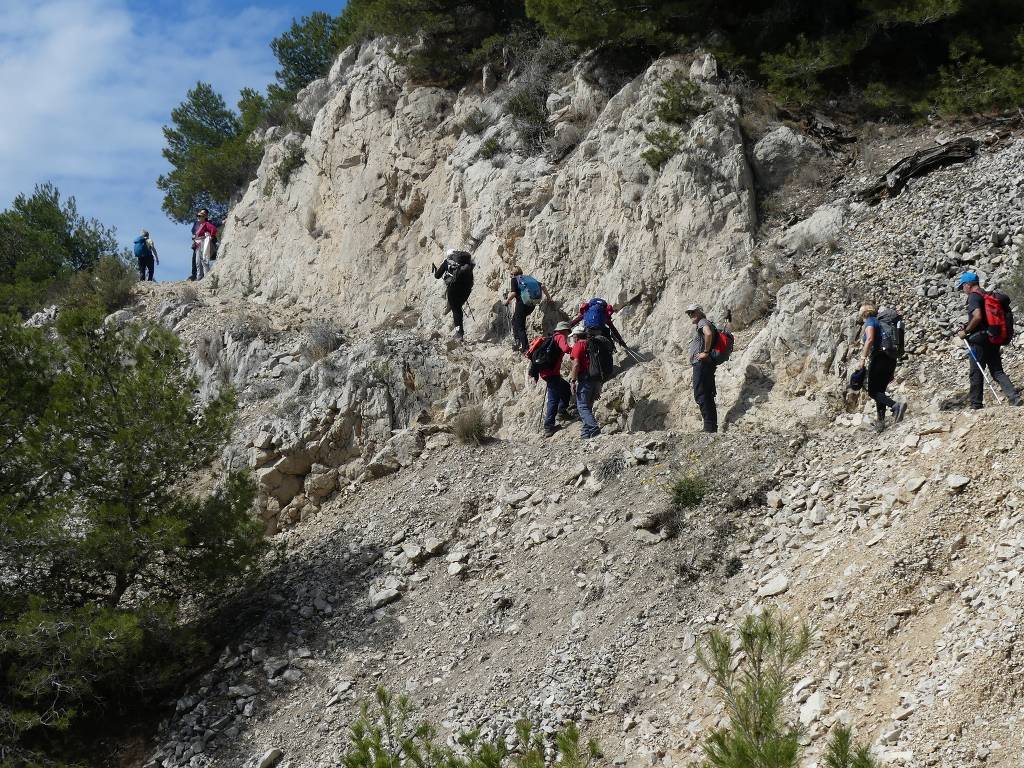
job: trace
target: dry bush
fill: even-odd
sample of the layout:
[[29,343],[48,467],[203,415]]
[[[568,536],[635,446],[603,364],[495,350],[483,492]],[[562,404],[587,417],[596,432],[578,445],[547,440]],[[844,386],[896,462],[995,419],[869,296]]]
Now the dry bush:
[[479,406],[471,406],[461,410],[454,420],[453,431],[456,437],[462,442],[468,444],[480,445],[487,436],[486,422],[482,410]]
[[178,289],[178,297],[182,304],[189,305],[193,305],[199,302],[199,295],[198,290],[193,283],[185,283]]
[[303,352],[310,361],[319,361],[338,349],[345,340],[339,327],[328,320],[320,320],[313,323],[306,328],[303,346]]

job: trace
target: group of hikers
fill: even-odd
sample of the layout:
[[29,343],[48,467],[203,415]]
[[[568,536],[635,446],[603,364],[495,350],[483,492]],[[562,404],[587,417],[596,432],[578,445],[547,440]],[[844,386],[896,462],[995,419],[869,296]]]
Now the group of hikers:
[[[197,212],[196,219],[191,228],[191,248],[192,252],[190,281],[201,279],[210,272],[211,262],[216,259],[218,230],[215,224],[209,220],[209,211],[203,207]],[[140,281],[153,281],[155,268],[160,263],[156,247],[148,231],[143,229],[133,243],[133,251],[137,262]]]
[[[529,359],[529,375],[547,385],[542,428],[547,438],[559,431],[558,421],[581,421],[581,437],[586,440],[602,433],[593,411],[603,385],[613,374],[613,353],[616,342],[634,362],[643,360],[629,348],[613,322],[614,306],[598,296],[582,303],[574,319],[558,321],[552,332],[529,341],[527,319],[539,305],[552,299],[542,283],[515,266],[502,301],[507,309],[514,347]],[[968,318],[958,334],[966,348],[969,365],[969,404],[972,409],[982,409],[986,382],[999,401],[993,382],[997,382],[1011,405],[1024,405],[1020,394],[1002,368],[1002,348],[1013,339],[1013,316],[1008,295],[981,290],[979,275],[969,271],[958,278],[957,286],[966,296]],[[862,327],[859,361],[850,378],[850,389],[865,389],[876,406],[875,430],[884,431],[888,412],[896,423],[903,419],[908,406],[886,394],[904,351],[904,321],[897,311],[864,303],[858,312]],[[687,354],[692,370],[693,396],[701,414],[703,432],[718,432],[715,374],[718,366],[730,359],[735,339],[728,325],[731,318],[727,312],[726,327],[718,328],[696,302],[684,310],[694,328]],[[434,277],[445,281],[448,309],[453,315],[453,338],[464,339],[464,307],[472,291],[474,262],[468,252],[448,248],[441,264],[434,268]],[[571,361],[567,380],[562,376],[565,355]]]

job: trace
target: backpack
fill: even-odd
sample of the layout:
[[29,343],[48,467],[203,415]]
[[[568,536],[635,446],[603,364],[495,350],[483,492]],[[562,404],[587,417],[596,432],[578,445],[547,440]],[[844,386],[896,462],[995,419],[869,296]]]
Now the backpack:
[[540,302],[542,298],[542,288],[540,282],[530,275],[524,275],[516,277],[520,298],[523,304],[527,306],[534,306]]
[[146,239],[140,237],[134,241],[133,246],[134,254],[136,258],[142,258],[150,255],[150,250],[146,241]]
[[612,378],[614,371],[614,363],[613,354],[614,346],[611,340],[603,334],[599,333],[588,333],[587,348],[589,363],[588,373],[590,377],[603,383]]
[[983,293],[984,312],[987,325],[987,331],[990,343],[996,346],[1008,345],[1014,337],[1014,320],[1009,297],[1004,293],[997,291]]
[[556,341],[553,336],[539,336],[531,342],[525,354],[530,363],[528,374],[536,380],[541,372],[554,366],[557,358],[558,346]]
[[877,315],[880,329],[880,337],[877,348],[884,354],[894,360],[900,360],[905,354],[905,327],[903,319],[895,309],[887,309]]
[[716,365],[724,363],[728,361],[733,351],[735,342],[734,334],[731,331],[715,329],[715,335],[713,344],[710,353],[710,358]]
[[583,324],[585,329],[603,328],[606,326],[609,314],[609,307],[606,301],[600,298],[593,298],[587,303],[583,316]]
[[445,269],[442,278],[446,286],[451,286],[472,269],[471,256],[467,253],[462,251],[458,251],[445,259]]

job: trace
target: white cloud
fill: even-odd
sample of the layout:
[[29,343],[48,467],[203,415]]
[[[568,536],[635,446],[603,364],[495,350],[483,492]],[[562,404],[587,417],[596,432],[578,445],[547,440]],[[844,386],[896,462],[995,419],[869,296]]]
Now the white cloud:
[[163,146],[162,125],[198,79],[209,81],[233,105],[241,86],[263,87],[273,76],[274,61],[267,42],[285,28],[292,14],[277,3],[270,9],[252,5],[233,9],[229,3],[173,3],[173,11],[144,10],[125,0],[5,0],[0,6],[0,103],[6,105],[0,123],[0,210],[19,192],[29,192],[37,182],[53,180],[64,193],[77,196],[80,211],[117,227],[120,238],[127,245],[142,226],[154,232],[165,263],[178,278],[187,270],[187,231],[170,223],[160,210],[155,178],[167,168],[159,152]]

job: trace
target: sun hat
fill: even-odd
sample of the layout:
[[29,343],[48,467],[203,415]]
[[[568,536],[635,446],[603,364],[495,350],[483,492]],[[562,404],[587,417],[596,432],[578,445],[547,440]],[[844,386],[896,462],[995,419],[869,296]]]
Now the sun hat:
[[572,327],[570,323],[566,321],[562,321],[557,324],[554,329],[556,332],[561,331],[569,331]]

